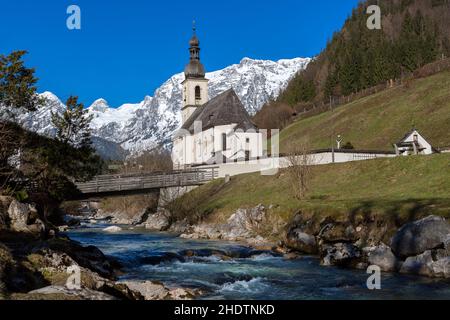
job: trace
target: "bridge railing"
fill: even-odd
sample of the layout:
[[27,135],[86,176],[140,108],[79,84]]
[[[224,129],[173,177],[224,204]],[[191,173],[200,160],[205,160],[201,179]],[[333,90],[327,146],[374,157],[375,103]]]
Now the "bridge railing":
[[82,193],[91,193],[114,192],[138,190],[151,189],[157,188],[200,185],[213,180],[218,177],[218,168],[216,167],[205,169],[198,169],[182,171],[176,171],[168,173],[151,173],[133,174],[129,175],[125,174],[103,175],[97,176],[93,180],[88,182],[76,183],[76,185]]

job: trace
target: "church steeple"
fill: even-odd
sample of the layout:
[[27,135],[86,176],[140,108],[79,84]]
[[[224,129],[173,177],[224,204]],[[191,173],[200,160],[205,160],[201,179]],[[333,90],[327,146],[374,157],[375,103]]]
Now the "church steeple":
[[183,96],[182,119],[183,125],[194,112],[198,106],[205,104],[209,100],[208,91],[208,79],[205,78],[205,71],[204,67],[200,61],[200,42],[196,34],[196,31],[195,20],[193,26],[193,35],[189,42],[190,62],[185,68],[185,79],[182,84],[183,86]]
[[196,34],[196,30],[195,21],[193,23],[193,35],[189,42],[190,48],[189,47],[190,56],[190,60],[189,64],[185,67],[185,74],[186,78],[205,78],[205,71],[204,67],[200,61],[200,42]]

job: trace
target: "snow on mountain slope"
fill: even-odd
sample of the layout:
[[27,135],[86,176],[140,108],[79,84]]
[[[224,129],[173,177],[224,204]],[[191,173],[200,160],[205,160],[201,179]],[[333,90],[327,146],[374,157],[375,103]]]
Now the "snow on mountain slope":
[[[88,108],[89,114],[93,116],[92,127],[93,135],[100,138],[98,142],[104,140],[115,143],[130,154],[137,154],[160,145],[169,145],[172,135],[181,125],[182,82],[185,74],[180,73],[173,76],[156,90],[153,97],[147,96],[142,102],[135,104],[125,104],[117,108],[111,108],[105,99],[98,99]],[[234,89],[249,113],[253,115],[268,101],[277,97],[281,90],[285,88],[291,78],[300,70],[304,69],[311,59],[307,58],[284,59],[276,62],[268,60],[255,60],[248,58],[244,58],[237,64],[229,66],[224,69],[206,74],[209,81],[209,93],[210,99],[230,88]],[[27,128],[40,133],[48,135],[54,134],[54,130],[51,124],[51,111],[60,113],[64,110],[64,105],[56,96],[49,92],[45,92],[41,95],[47,99],[46,105],[38,111],[19,117],[20,122]],[[108,146],[108,151],[112,146]]]

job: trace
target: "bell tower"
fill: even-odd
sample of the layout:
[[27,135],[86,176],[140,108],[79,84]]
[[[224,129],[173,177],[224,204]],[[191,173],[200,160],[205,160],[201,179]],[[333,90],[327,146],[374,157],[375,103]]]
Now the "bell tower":
[[195,111],[197,107],[208,102],[208,79],[205,78],[205,70],[203,65],[200,61],[200,42],[196,35],[195,20],[193,26],[193,35],[189,42],[190,62],[186,65],[184,73],[185,73],[185,80],[182,82],[183,90],[182,123],[184,124]]

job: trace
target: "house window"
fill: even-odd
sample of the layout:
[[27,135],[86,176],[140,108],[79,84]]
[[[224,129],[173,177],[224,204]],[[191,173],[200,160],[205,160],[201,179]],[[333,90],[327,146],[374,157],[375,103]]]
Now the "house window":
[[227,138],[226,133],[222,133],[222,150],[225,151],[227,150]]
[[197,100],[201,100],[201,91],[200,86],[196,86],[195,89],[195,99]]
[[250,143],[250,137],[249,139],[247,136],[246,141],[247,144]]
[[414,142],[418,142],[418,135],[416,134],[414,134],[413,139]]

